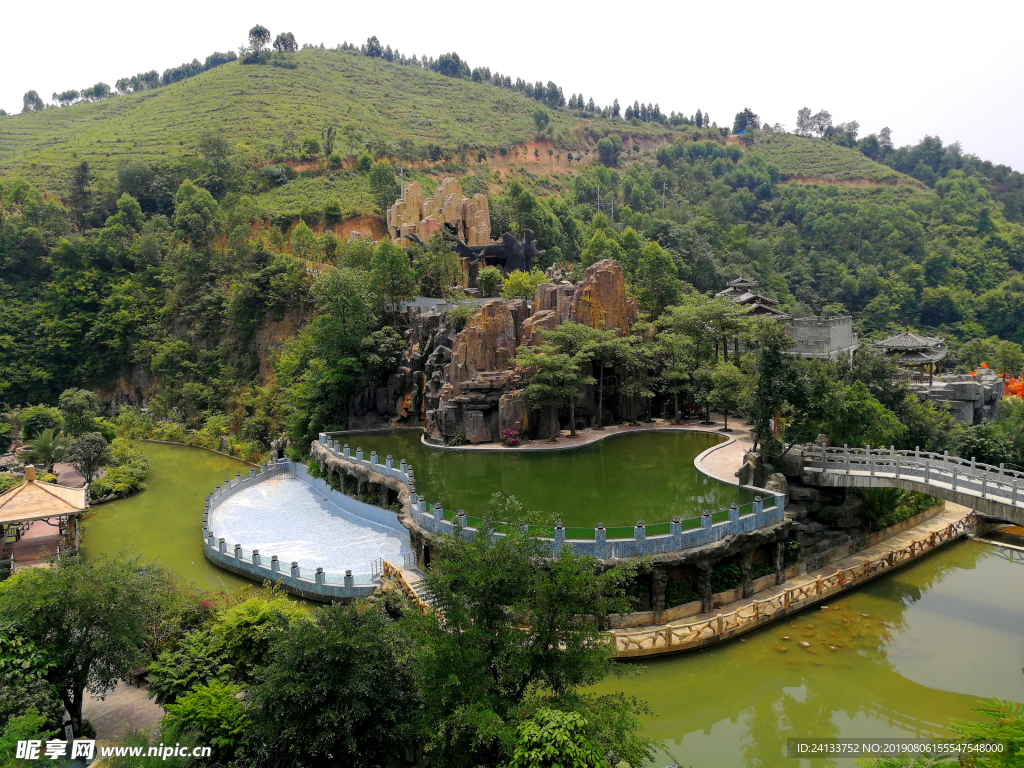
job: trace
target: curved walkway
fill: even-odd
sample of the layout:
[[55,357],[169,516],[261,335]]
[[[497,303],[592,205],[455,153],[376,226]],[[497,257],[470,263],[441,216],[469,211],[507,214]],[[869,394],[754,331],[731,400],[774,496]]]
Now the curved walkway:
[[[577,437],[571,437],[568,429],[562,429],[556,441],[532,440],[513,448],[507,447],[499,442],[483,443],[475,445],[445,446],[428,442],[422,434],[421,441],[425,446],[436,450],[459,451],[490,451],[513,452],[540,451],[560,451],[571,450],[619,435],[640,432],[676,431],[712,433],[733,439],[728,443],[737,446],[732,450],[723,454],[707,467],[710,476],[735,484],[735,472],[742,464],[743,453],[753,447],[749,436],[750,426],[745,420],[729,418],[729,433],[723,433],[724,420],[721,414],[713,413],[711,425],[693,421],[678,424],[666,419],[655,419],[651,422],[636,425],[622,424],[597,429],[591,428],[577,430]],[[711,450],[726,447],[726,442]],[[727,473],[720,476],[714,472]],[[703,472],[706,468],[698,466]]]

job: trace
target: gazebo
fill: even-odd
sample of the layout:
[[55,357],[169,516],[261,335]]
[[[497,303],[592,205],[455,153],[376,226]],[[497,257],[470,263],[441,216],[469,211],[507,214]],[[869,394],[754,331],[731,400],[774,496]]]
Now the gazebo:
[[12,574],[16,568],[45,565],[51,557],[78,551],[80,544],[80,517],[89,506],[88,487],[72,488],[37,480],[34,466],[26,466],[24,483],[0,495],[0,566]]
[[948,351],[942,338],[919,335],[906,331],[891,336],[875,344],[891,359],[901,367],[918,371],[919,381],[923,383],[925,370],[928,370],[928,384],[932,385],[935,365],[947,356]]

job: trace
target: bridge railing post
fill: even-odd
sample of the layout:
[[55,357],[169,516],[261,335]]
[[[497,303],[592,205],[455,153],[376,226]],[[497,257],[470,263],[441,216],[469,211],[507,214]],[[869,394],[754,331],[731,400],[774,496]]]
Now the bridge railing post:
[[844,444],[843,448],[844,462],[846,475],[850,475],[850,456],[848,444]]
[[958,471],[956,465],[954,465],[952,471],[951,487],[954,492],[957,488],[957,483]]
[[924,483],[926,484],[930,482],[930,470],[931,468],[929,459],[924,459]]
[[1018,484],[1018,478],[1014,476],[1012,485],[1011,498],[1011,505],[1015,508],[1017,504]]
[[896,454],[894,446],[890,446],[890,454],[892,458],[894,466],[893,467],[894,474],[896,478],[900,478],[900,460],[898,455]]
[[982,498],[987,498],[988,480],[988,473],[986,470],[982,475],[982,489],[981,487]]
[[866,449],[867,453],[869,469],[869,474],[874,477],[875,474],[875,462],[873,453],[870,444],[868,444]]

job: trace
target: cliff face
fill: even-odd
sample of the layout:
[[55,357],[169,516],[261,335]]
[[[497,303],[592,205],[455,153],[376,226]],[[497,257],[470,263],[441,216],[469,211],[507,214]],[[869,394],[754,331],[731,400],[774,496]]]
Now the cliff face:
[[[514,364],[517,346],[542,344],[544,332],[570,320],[627,334],[638,315],[636,304],[625,296],[625,280],[619,263],[607,259],[588,268],[577,285],[566,281],[539,285],[533,302],[493,300],[482,305],[464,329],[457,333],[445,323],[444,316],[434,311],[421,315],[409,315],[409,346],[397,371],[389,379],[386,387],[369,389],[353,400],[349,423],[354,429],[386,425],[423,425],[428,439],[437,443],[497,441],[504,429],[515,429],[522,435],[544,438],[557,434],[561,426],[558,413],[533,410],[522,396],[523,374]],[[593,393],[588,391],[577,406],[578,418],[585,423],[597,417]],[[606,408],[616,408],[614,382],[605,387]]]

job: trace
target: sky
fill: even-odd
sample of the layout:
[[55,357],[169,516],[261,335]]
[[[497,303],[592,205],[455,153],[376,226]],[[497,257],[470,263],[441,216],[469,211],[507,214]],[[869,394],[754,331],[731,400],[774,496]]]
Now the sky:
[[386,2],[228,2],[181,0],[170,5],[149,5],[121,0],[59,1],[41,6],[13,1],[3,14],[6,29],[45,30],[45,34],[7,35],[4,66],[0,76],[0,108],[20,112],[23,93],[33,88],[48,102],[52,92],[85,87],[142,71],[163,69],[245,44],[248,28],[259,22],[275,34],[289,30],[302,43],[362,42],[371,35],[411,56],[455,51],[471,64],[532,81],[556,81],[568,95],[581,91],[599,104],[657,102],[664,113],[705,111],[720,125],[731,125],[734,113],[748,106],[765,120],[793,129],[798,108],[829,109],[836,123],[857,119],[863,136],[888,125],[897,146],[915,143],[926,135],[938,135],[946,144],[959,140],[965,152],[1024,171],[1024,47],[1017,38],[1024,24],[1024,3],[986,0],[955,4],[944,0],[867,0],[859,3],[795,2],[700,3],[684,1],[633,3],[536,1],[439,4],[393,0]]

